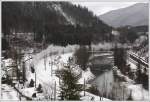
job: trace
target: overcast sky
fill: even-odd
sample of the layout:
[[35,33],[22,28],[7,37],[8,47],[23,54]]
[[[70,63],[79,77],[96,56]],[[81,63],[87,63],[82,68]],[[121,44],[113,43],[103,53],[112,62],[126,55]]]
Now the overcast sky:
[[85,6],[90,10],[94,12],[94,14],[99,15],[103,14],[109,11],[121,8],[127,7],[132,5],[138,2],[71,2],[74,4],[78,5],[78,4],[82,6]]

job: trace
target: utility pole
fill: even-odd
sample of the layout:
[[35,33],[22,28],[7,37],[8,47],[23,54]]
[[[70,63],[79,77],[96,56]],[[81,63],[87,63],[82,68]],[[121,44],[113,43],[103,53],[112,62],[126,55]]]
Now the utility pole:
[[124,86],[123,88],[123,101],[124,99]]
[[18,66],[18,59],[17,61],[18,57],[18,54],[16,53],[17,54],[15,58],[15,61],[17,73],[17,79],[19,82],[20,78]]
[[108,84],[107,79],[106,81],[106,98],[108,98],[108,88],[107,90],[108,86],[107,88]]
[[31,59],[32,59],[32,57],[24,61],[22,61],[22,69],[23,77],[22,75],[23,81],[23,86],[26,80],[26,73],[25,62]]
[[92,55],[94,58],[94,48],[92,48]]
[[35,72],[35,89],[36,87],[36,70]]
[[84,97],[85,95],[85,77],[84,79]]
[[53,61],[51,61],[51,77],[53,73]]
[[48,56],[44,55],[44,61],[45,71],[46,69],[46,57]]
[[[46,49],[45,48],[46,41],[45,40],[45,34],[43,34],[42,38],[43,36],[42,45],[42,50]],[[45,71],[46,69],[46,55],[44,55],[44,61]]]
[[[59,66],[60,62],[58,65],[58,71],[60,72]],[[60,84],[60,76],[59,78],[59,86]]]
[[26,73],[25,66],[25,62],[21,63],[24,64],[22,66],[23,70],[22,75],[23,73],[23,87],[26,79]]
[[56,82],[55,80],[54,89],[54,100],[56,100]]
[[101,97],[100,91],[99,94],[100,102],[102,100]]

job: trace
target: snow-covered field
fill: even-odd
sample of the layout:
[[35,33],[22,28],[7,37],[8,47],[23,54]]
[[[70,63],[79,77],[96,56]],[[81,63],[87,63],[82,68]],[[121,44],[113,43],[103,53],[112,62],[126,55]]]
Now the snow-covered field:
[[9,85],[5,84],[2,84],[1,87],[2,93],[1,91],[1,96],[2,100],[15,100],[15,101],[19,100],[18,95],[14,88]]

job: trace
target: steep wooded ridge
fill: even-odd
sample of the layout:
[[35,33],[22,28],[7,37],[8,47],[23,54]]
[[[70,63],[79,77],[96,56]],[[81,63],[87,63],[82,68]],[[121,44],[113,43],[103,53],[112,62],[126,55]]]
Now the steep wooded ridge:
[[105,22],[106,23],[114,27],[127,26],[127,25],[134,26],[148,25],[149,20],[148,22],[149,16],[148,3],[138,3],[136,4],[135,4],[131,6],[125,8],[117,9],[119,10],[114,10],[99,16],[99,18]]
[[26,32],[30,32],[34,33],[34,40],[40,42],[42,41],[43,35],[45,36],[46,40],[47,43],[51,43],[60,45],[75,44],[89,44],[92,42],[97,42],[107,40],[105,41],[110,40],[110,36],[111,27],[104,23],[96,16],[86,8],[84,7],[74,5],[69,2],[2,2],[2,32],[4,35],[11,34],[15,32],[21,32],[25,33]]

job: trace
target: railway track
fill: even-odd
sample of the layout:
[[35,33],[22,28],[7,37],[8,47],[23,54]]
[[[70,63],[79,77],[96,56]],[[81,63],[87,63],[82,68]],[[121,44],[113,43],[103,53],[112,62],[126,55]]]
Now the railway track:
[[139,64],[148,69],[149,66],[147,61],[135,54],[131,52],[127,52],[128,60],[135,64],[137,67],[138,65]]

